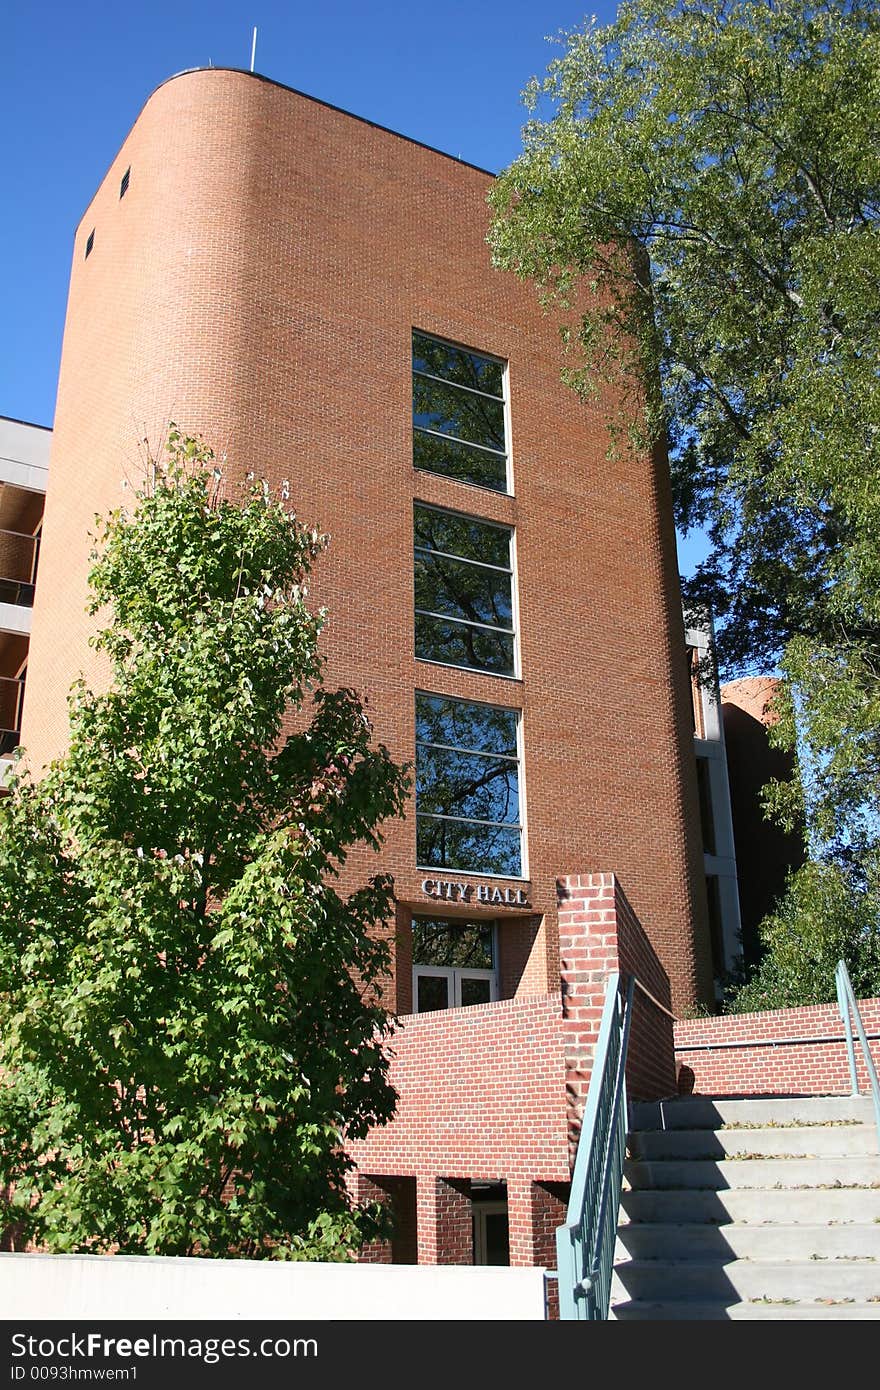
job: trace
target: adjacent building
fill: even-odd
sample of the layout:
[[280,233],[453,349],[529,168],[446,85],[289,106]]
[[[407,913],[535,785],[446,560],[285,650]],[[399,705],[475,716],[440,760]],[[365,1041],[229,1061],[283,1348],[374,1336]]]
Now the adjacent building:
[[763,809],[764,788],[771,779],[785,781],[796,775],[794,755],[771,745],[767,732],[776,720],[772,704],[780,686],[773,677],[750,677],[726,683],[720,690],[721,712],[729,773],[729,805],[735,845],[743,959],[746,966],[756,963],[763,953],[758,927],[782,895],[788,874],[802,865],[805,857],[803,836],[784,831],[776,822],[766,819]]
[[5,779],[12,752],[20,743],[24,691],[28,665],[31,625],[41,535],[51,434],[48,428],[0,416],[0,787]]
[[[737,863],[737,849],[731,805],[725,721],[713,654],[714,633],[711,626],[696,625],[685,616],[686,653],[693,700],[693,731],[699,805],[700,829],[703,850],[712,960],[717,994],[720,999],[726,980],[739,972],[742,960],[742,931]],[[752,814],[760,836],[760,816],[755,805]]]

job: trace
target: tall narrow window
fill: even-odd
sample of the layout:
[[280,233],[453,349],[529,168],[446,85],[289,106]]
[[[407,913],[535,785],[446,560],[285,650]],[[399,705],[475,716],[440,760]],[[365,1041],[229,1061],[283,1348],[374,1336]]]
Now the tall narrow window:
[[418,468],[498,491],[508,491],[508,468],[505,420],[504,369],[503,362],[413,331],[413,400],[414,464]]
[[509,528],[417,504],[414,511],[415,559],[415,651],[418,658],[510,676],[515,674],[515,651],[512,586],[512,532]]
[[417,857],[419,865],[521,878],[523,865],[518,738],[519,713],[514,710],[419,693],[416,697],[416,789]]

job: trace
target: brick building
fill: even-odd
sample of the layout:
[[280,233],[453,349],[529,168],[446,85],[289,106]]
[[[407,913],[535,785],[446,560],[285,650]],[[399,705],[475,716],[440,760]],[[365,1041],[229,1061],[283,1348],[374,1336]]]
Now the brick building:
[[31,623],[41,535],[51,434],[47,428],[0,416],[0,787],[4,780],[11,754],[20,741],[23,698],[28,661]]
[[776,719],[771,706],[778,689],[778,681],[770,677],[753,677],[727,682],[720,690],[723,735],[727,752],[730,809],[736,856],[743,956],[747,965],[758,961],[762,955],[758,926],[783,894],[788,873],[802,865],[806,856],[801,834],[787,832],[764,816],[762,804],[765,785],[772,779],[787,781],[796,775],[794,755],[771,746],[767,732]]
[[[362,1190],[382,1193],[398,1207],[397,1247],[372,1252],[375,1258],[544,1262],[564,1192],[605,971],[638,959],[654,993],[682,1009],[713,994],[698,794],[668,478],[662,450],[608,454],[611,399],[582,403],[560,382],[560,336],[529,287],[492,269],[486,245],[488,173],[267,80],[240,71],[207,69],[177,75],[151,95],[76,230],[21,741],[36,768],[65,746],[67,688],[81,669],[98,682],[84,609],[92,517],[120,503],[122,481],[136,482],[144,439],[158,447],[170,420],[203,438],[238,471],[288,483],[299,515],[332,536],[311,591],[328,608],[326,683],[354,686],[367,698],[377,737],[417,770],[418,791],[405,821],[389,826],[381,865],[395,876],[398,901],[387,1002],[403,1018],[394,1065],[402,1100],[397,1120],[357,1148]],[[352,880],[376,871],[375,856],[365,851],[346,865]]]

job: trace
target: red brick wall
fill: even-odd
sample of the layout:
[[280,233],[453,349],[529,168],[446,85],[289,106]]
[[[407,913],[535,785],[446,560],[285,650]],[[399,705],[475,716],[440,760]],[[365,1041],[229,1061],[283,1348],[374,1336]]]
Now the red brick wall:
[[[533,1183],[531,1187],[532,1213],[532,1235],[535,1265],[554,1271],[557,1265],[556,1248],[556,1229],[565,1222],[570,1188],[568,1184],[547,1184]],[[558,1320],[559,1310],[558,1285],[557,1280],[550,1280],[547,1287],[548,1316],[552,1320]]]
[[421,1264],[445,1264],[468,1265],[473,1263],[472,1205],[469,1180],[447,1179],[433,1175],[423,1175],[416,1180],[417,1196],[416,1202],[417,1262]]
[[388,1125],[373,1131],[366,1139],[350,1145],[350,1151],[362,1172],[370,1174],[437,1175],[460,1178],[567,1181],[565,1068],[559,994],[405,1017],[393,1040],[390,1078],[400,1095],[396,1116]]
[[[97,685],[105,677],[87,642],[93,624],[84,611],[92,518],[129,499],[143,465],[142,440],[159,447],[169,419],[204,437],[241,477],[249,469],[276,486],[286,479],[299,515],[332,536],[314,577],[313,599],[330,610],[323,641],[329,684],[353,686],[367,697],[377,733],[400,762],[414,759],[414,689],[522,709],[531,903],[544,922],[528,984],[533,994],[556,988],[555,875],[572,864],[614,864],[669,976],[680,1008],[712,992],[695,773],[667,465],[661,451],[608,454],[611,397],[583,403],[562,382],[558,325],[542,312],[532,287],[491,268],[486,243],[488,174],[255,76],[222,69],[180,74],[151,95],[80,224],[75,239],[22,734],[36,767],[65,747],[67,689],[80,669]],[[516,527],[522,681],[415,661],[413,640],[413,503],[414,499]],[[514,497],[412,469],[411,332],[413,326],[508,360]],[[395,875],[400,902],[424,909],[412,815],[390,827],[380,866]],[[379,867],[371,850],[351,853],[343,888]],[[119,199],[119,177],[131,167],[129,191]],[[84,259],[85,240],[94,227],[94,250]]]
[[[571,875],[558,881],[560,953],[569,1104],[569,1135],[572,1148],[576,1145],[604,1003],[607,977],[613,971],[635,975],[667,1010],[670,1006],[670,982],[614,874]],[[671,1018],[637,991],[634,996],[627,1069],[627,1088],[631,1099],[652,1099],[674,1094],[675,1077]]]
[[633,975],[662,1007],[658,1006],[637,987],[634,991],[626,1076],[629,1099],[651,1099],[667,1096],[675,1092],[675,1070],[673,1050],[673,1017],[663,1009],[671,1011],[670,981],[619,883],[615,879],[615,901],[618,925],[618,949],[621,969],[625,975]]
[[12,581],[30,583],[33,577],[35,546],[32,536],[20,534],[0,527],[0,578]]
[[542,919],[535,917],[515,918],[501,924],[498,933],[500,992],[500,998],[531,997],[541,993],[545,986],[544,953],[541,949],[542,933]]
[[[850,1094],[851,1088],[842,1022],[836,1005],[830,1004],[677,1022],[674,1029],[680,1091],[711,1095]],[[860,1011],[868,1037],[880,1034],[880,999],[860,1001]],[[876,1068],[880,1071],[880,1038],[874,1037],[870,1044]],[[857,1043],[856,1053],[861,1089],[865,1091],[867,1079]],[[837,1038],[834,1042],[798,1042],[799,1039]],[[738,1047],[720,1047],[726,1043],[751,1044]],[[769,1045],[778,1039],[790,1039],[782,1045]]]

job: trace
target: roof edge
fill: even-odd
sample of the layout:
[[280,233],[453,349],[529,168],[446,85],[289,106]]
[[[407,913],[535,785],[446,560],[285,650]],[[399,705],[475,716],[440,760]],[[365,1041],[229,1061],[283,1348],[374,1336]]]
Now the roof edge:
[[0,422],[6,422],[18,424],[24,426],[49,432],[53,432],[53,426],[9,416],[0,413]]
[[497,173],[421,141],[329,102],[267,76],[244,69],[220,65],[207,67],[201,66],[185,69],[170,76],[152,90],[144,103],[144,107],[155,93],[171,82],[188,75],[205,72],[227,72],[242,75],[281,89],[329,110],[336,112],[365,125],[388,134],[494,179]]
[[457,157],[424,142],[420,141],[319,98],[271,78],[239,68],[222,66],[200,66],[182,70],[165,79],[149,92],[127,132],[113,156],[76,224],[75,235],[77,234],[100,188],[112,168],[116,158],[153,96],[166,85],[181,78],[198,73],[223,72],[238,74],[267,84],[291,93],[305,100],[345,116],[360,123],[393,136],[493,179],[497,177],[496,172]]

